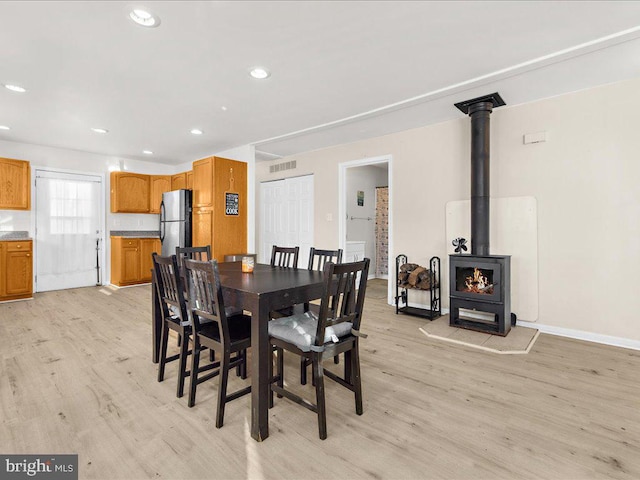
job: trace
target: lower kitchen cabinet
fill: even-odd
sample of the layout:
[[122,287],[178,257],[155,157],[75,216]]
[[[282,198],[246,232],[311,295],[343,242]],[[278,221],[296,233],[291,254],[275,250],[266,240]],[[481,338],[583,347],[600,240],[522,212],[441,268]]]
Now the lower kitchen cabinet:
[[0,241],[0,301],[13,300],[33,297],[33,252],[31,240],[18,240],[14,241]]
[[111,236],[111,283],[118,286],[124,286],[151,282],[152,256],[153,252],[161,253],[161,243],[159,239],[155,238],[136,238],[117,236]]

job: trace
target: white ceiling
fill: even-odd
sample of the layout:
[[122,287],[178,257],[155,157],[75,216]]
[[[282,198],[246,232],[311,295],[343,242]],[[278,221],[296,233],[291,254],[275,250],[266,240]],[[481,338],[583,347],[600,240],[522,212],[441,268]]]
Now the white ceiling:
[[[12,129],[0,131],[0,140],[39,144],[176,165],[241,145],[254,144],[260,159],[270,159],[458,118],[462,115],[453,103],[497,91],[509,106],[629,78],[640,77],[640,2],[522,1],[380,2],[295,2],[291,1],[225,2],[13,2],[0,2],[0,84],[19,84],[29,91],[19,94],[0,87],[0,124]],[[147,7],[161,18],[161,26],[149,29],[138,26],[127,17],[132,5]],[[249,66],[264,65],[273,73],[267,80],[257,81],[248,76]],[[108,128],[108,135],[94,134],[90,127]],[[190,135],[191,128],[203,129],[203,136]],[[151,157],[141,153],[145,148],[154,152]]]

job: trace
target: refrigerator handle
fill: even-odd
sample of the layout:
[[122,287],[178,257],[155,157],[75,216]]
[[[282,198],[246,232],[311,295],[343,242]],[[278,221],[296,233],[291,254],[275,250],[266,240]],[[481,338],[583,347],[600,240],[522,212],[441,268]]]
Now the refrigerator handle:
[[165,234],[165,208],[164,203],[165,202],[161,201],[160,210],[159,223],[159,227],[160,237],[161,243],[164,242]]

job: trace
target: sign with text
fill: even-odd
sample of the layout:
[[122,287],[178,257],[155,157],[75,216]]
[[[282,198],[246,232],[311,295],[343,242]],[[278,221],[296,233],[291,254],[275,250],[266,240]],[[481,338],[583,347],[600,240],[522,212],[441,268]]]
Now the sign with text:
[[59,455],[55,454],[31,455],[10,455],[0,454],[0,480],[44,479],[49,480],[78,480],[78,454],[63,454]]
[[225,215],[235,216],[239,215],[239,193],[225,193]]

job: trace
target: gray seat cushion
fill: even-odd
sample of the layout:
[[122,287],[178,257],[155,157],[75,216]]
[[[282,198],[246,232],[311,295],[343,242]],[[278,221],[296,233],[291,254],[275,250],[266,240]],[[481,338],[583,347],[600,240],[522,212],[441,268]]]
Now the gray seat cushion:
[[[315,340],[318,318],[313,312],[305,312],[286,317],[278,318],[270,321],[268,327],[269,335],[295,345],[301,350],[305,352],[312,350],[318,351],[322,349],[312,348]],[[327,327],[325,331],[324,343],[331,342],[333,334],[339,338],[351,333],[352,322],[343,322],[333,326]]]

